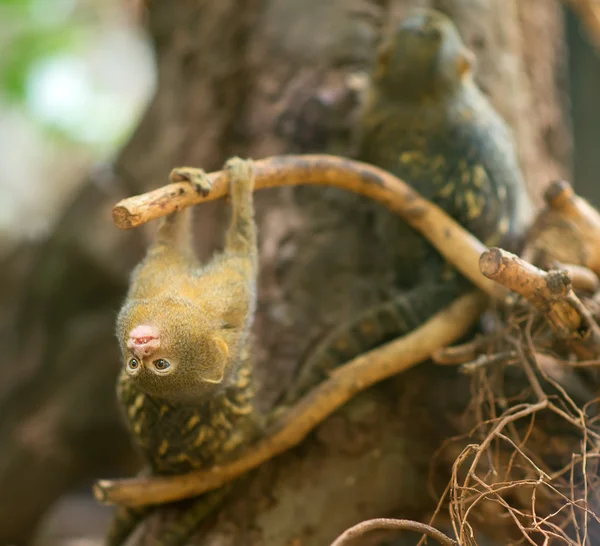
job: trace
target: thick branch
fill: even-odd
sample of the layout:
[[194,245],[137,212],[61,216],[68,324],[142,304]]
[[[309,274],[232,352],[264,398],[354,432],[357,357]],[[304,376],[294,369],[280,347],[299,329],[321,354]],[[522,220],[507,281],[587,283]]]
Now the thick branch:
[[443,546],[457,546],[457,542],[438,530],[426,524],[417,521],[381,518],[362,522],[354,526],[347,530],[334,541],[330,546],[343,546],[350,543],[352,540],[361,536],[368,532],[376,530],[394,530],[411,531],[423,534],[434,539]]
[[[410,225],[425,236],[449,262],[454,265],[477,286],[492,296],[500,299],[507,295],[505,291],[482,276],[477,265],[479,257],[486,248],[479,240],[463,228],[440,208],[422,197],[407,184],[384,170],[358,161],[327,155],[310,155],[298,156],[291,155],[272,157],[255,162],[256,182],[255,187],[260,189],[286,185],[311,184],[331,185],[366,196],[379,202],[398,214]],[[197,193],[191,184],[182,181],[192,168],[181,168],[172,170],[171,178],[177,182],[147,193],[123,200],[113,208],[113,219],[119,228],[128,229],[192,205],[224,197],[228,192],[228,176],[225,170],[208,174],[212,182],[212,190],[207,196]]]
[[320,384],[279,420],[270,434],[233,462],[204,471],[166,477],[135,478],[115,481],[103,480],[97,483],[94,490],[97,499],[106,503],[116,503],[134,506],[165,503],[194,496],[219,487],[300,443],[316,426],[358,393],[378,382],[401,372],[428,358],[436,350],[457,340],[469,330],[485,307],[485,298],[479,293],[472,293],[457,300],[410,334],[364,354],[335,370],[327,380]]
[[581,358],[592,358],[600,352],[600,329],[574,292],[568,275],[565,271],[557,270],[546,272],[510,253],[498,248],[493,248],[482,254],[480,262],[481,272],[488,278],[492,279],[526,299],[546,316],[557,337],[572,343]]

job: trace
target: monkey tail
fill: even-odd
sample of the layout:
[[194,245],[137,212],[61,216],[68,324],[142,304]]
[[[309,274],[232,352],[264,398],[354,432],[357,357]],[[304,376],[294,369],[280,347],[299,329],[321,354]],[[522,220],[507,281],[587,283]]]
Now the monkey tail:
[[191,537],[201,524],[209,515],[217,510],[226,496],[233,489],[233,484],[229,484],[219,489],[207,493],[196,498],[187,507],[182,507],[176,520],[168,524],[157,539],[157,543],[161,546],[183,546],[188,543]]
[[302,365],[295,381],[283,400],[284,405],[292,404],[312,387],[325,379],[330,371],[340,365],[382,344],[407,334],[425,322],[434,314],[449,304],[465,290],[468,285],[465,280],[457,276],[454,280],[443,283],[433,284],[426,283],[366,310],[334,328],[315,348]]
[[105,546],[122,546],[130,536],[136,528],[151,511],[151,507],[130,508],[132,507],[119,507],[114,516],[105,539]]

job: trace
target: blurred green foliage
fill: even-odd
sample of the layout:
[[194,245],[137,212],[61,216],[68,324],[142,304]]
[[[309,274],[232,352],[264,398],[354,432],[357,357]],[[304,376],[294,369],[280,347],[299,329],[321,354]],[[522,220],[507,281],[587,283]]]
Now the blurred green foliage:
[[[9,47],[5,49],[2,57],[0,75],[0,83],[2,91],[6,98],[17,101],[25,101],[28,77],[32,68],[38,63],[55,55],[76,49],[81,40],[82,36],[78,29],[62,25],[50,28],[38,28],[26,29],[12,40]],[[0,2],[15,2],[18,0],[0,0]]]
[[[62,139],[83,145],[102,154],[122,143],[129,135],[144,105],[140,103],[140,90],[131,85],[127,89],[117,83],[120,77],[119,65],[126,66],[125,71],[131,70],[131,52],[139,58],[140,51],[136,47],[133,26],[125,24],[124,3],[120,0],[0,0],[0,116],[11,109],[16,109],[51,139]],[[117,32],[117,42],[128,34],[129,40],[125,40],[122,52],[111,47],[112,33]],[[143,57],[138,67],[142,75],[149,71]],[[150,79],[138,77],[137,83]]]

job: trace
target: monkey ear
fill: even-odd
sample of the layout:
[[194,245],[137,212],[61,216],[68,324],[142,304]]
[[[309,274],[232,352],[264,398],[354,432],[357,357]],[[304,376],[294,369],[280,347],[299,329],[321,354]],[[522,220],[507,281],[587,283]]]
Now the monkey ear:
[[465,47],[461,53],[458,59],[458,73],[461,78],[473,72],[475,68],[476,60],[474,53],[469,49]]
[[203,377],[203,380],[209,383],[218,384],[223,381],[225,368],[229,353],[229,348],[226,342],[222,338],[215,337],[213,340],[215,349],[215,355],[214,362],[212,362],[210,368]]
[[388,72],[388,66],[391,60],[392,52],[392,45],[389,41],[385,42],[381,45],[377,55],[375,64],[373,78],[377,79],[384,75]]

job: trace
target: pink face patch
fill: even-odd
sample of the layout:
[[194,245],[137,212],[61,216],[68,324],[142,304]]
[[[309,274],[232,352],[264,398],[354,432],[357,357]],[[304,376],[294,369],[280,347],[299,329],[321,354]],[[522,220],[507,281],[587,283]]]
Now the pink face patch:
[[130,333],[130,338],[136,340],[136,344],[142,344],[147,342],[153,339],[158,339],[160,334],[159,330],[155,327],[150,325],[139,325],[134,328]]
[[130,332],[129,339],[126,346],[139,358],[143,358],[157,352],[160,347],[160,334],[158,328],[148,325],[141,325],[136,327]]

